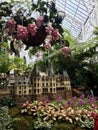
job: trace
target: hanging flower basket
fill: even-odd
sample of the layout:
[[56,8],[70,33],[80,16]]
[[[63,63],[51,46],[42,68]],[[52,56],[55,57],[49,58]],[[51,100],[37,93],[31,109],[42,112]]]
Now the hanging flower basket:
[[37,46],[42,44],[43,42],[44,44],[44,41],[47,35],[45,31],[45,28],[42,26],[43,27],[39,28],[35,36],[31,37],[33,36],[30,35],[28,40],[27,41],[25,40],[22,42],[26,45],[31,46]]
[[[64,12],[63,15],[59,14],[59,13],[56,8],[54,2],[49,3],[47,2],[38,0],[37,4],[32,3],[32,7],[29,9],[24,10],[24,8],[20,7],[19,8],[10,18],[7,23],[7,26],[9,30],[9,34],[11,34],[13,39],[19,40],[23,40],[22,41],[25,45],[29,47],[32,46],[38,46],[44,44],[48,42],[52,44],[55,41],[59,39],[63,32],[63,30],[61,26],[62,21],[64,17]],[[38,16],[35,16],[38,18],[34,18],[33,16],[33,12],[37,12]],[[27,12],[31,12],[26,14],[25,14],[24,11]]]

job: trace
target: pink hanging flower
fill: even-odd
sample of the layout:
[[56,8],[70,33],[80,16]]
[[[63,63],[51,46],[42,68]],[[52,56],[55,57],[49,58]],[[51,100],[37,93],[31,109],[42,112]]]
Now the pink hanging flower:
[[12,34],[15,30],[16,22],[14,19],[9,19],[7,23],[9,28],[9,30]]
[[35,23],[34,22],[30,24],[29,23],[27,27],[28,31],[31,35],[31,36],[35,36],[37,32],[37,27]]
[[59,29],[54,29],[52,35],[53,40],[55,40],[59,39],[60,34],[58,30]]
[[63,54],[64,56],[65,59],[68,55],[68,53],[65,53]]
[[17,38],[23,40],[28,40],[28,32],[27,27],[25,27],[21,25],[17,25]]
[[45,27],[45,32],[46,30],[47,34],[51,34],[53,30],[52,23],[48,23],[47,27]]
[[43,46],[47,49],[50,50],[51,48],[51,44],[49,43],[47,43]]
[[62,52],[64,56],[65,59],[68,55],[69,49],[69,47],[64,47],[62,48]]
[[69,47],[63,47],[62,49],[62,53],[63,51],[64,53],[69,51]]
[[40,16],[36,21],[38,27],[40,27],[42,25],[44,18],[43,16]]

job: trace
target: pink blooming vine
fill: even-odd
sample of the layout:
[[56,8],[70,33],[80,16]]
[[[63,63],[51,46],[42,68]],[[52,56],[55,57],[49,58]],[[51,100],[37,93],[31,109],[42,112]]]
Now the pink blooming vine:
[[10,33],[13,33],[15,31],[16,21],[13,19],[9,19],[7,23],[9,28]]
[[21,26],[23,25],[18,25],[17,28],[17,38],[19,39],[26,40],[27,42],[28,38],[28,32],[27,27]]
[[69,47],[64,47],[62,48],[62,52],[64,56],[65,59],[68,55],[69,49]]
[[30,36],[35,36],[37,32],[38,27],[37,27],[35,23],[34,22],[30,24],[28,24],[27,30],[28,28],[28,32],[32,35]]
[[51,44],[49,43],[47,43],[43,46],[47,49],[50,50],[51,48]]
[[58,29],[54,29],[52,35],[53,40],[58,40],[60,36],[59,30]]
[[[40,27],[42,26],[44,18],[45,17],[41,16],[35,21],[37,22],[28,23],[27,26],[19,25],[18,26],[15,20],[11,18],[12,19],[9,19],[7,24],[10,32],[11,33],[13,38],[19,40],[19,39],[25,41],[29,41],[29,37],[30,39],[32,35],[32,39],[34,35],[35,37],[37,33],[38,32]],[[58,29],[56,29],[53,27],[51,22],[49,22],[45,27],[45,31],[47,34],[45,40],[49,38],[50,36],[50,40],[49,40],[50,42],[54,40],[58,40],[60,38],[60,34]],[[48,44],[45,45],[47,49],[49,49],[52,47]],[[44,40],[43,42],[45,42]]]
[[46,30],[47,34],[52,34],[53,29],[52,24],[53,23],[48,23],[47,27],[45,27],[45,32]]
[[44,18],[43,16],[40,16],[36,21],[38,27],[40,27],[42,25]]

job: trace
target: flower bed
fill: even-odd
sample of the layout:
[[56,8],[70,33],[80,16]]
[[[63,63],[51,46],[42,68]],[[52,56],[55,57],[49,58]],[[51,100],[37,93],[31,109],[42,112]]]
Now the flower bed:
[[61,122],[65,123],[74,124],[76,126],[81,126],[81,128],[87,128],[92,129],[94,124],[94,120],[92,116],[91,115],[92,112],[96,114],[98,113],[98,102],[94,97],[84,98],[84,96],[82,96],[79,98],[73,97],[73,99],[71,99],[68,101],[67,102],[63,100],[55,102],[43,101],[44,102],[35,101],[31,103],[27,101],[28,102],[24,103],[22,108],[21,113],[26,114],[33,116],[34,121],[33,119],[34,127],[35,129],[44,128],[45,126],[45,129],[52,129],[55,123],[59,123]]

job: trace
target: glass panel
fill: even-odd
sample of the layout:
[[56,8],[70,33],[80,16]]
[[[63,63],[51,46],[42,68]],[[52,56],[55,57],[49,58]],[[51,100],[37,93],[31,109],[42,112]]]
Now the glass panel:
[[56,1],[56,5],[59,10],[65,11],[66,15],[66,17],[64,19],[63,24],[62,22],[63,27],[71,31],[71,33],[78,37],[79,33],[80,34],[82,27],[82,23],[83,25],[86,21],[88,17],[90,12],[91,12],[93,8],[93,4],[92,4],[91,0],[54,0]]

